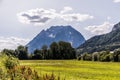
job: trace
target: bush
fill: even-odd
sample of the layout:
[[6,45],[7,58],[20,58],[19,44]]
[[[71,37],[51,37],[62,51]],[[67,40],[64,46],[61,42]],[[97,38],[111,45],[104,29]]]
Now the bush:
[[99,61],[99,54],[100,53],[96,52],[92,54],[92,60],[95,61]]
[[85,53],[84,53],[82,57],[84,59],[82,60],[91,61],[92,59],[92,58],[91,54]]
[[118,56],[118,62],[120,62],[120,53]]
[[82,56],[78,56],[77,59],[77,60],[81,60],[82,58]]
[[60,76],[56,77],[53,73],[51,75],[45,74],[47,75],[43,75],[43,76],[38,74],[37,71],[33,70],[29,67],[21,66],[16,66],[18,67],[14,67],[13,69],[8,70],[8,78],[10,78],[10,80],[60,80]]
[[4,80],[5,77],[6,79],[6,74],[4,70],[2,69],[4,68],[0,68],[0,80]]
[[[2,55],[2,57],[0,54],[0,60],[1,58],[4,60],[1,60],[0,65],[1,63],[0,68],[0,80],[60,80],[60,76],[56,77],[53,73],[50,75],[46,75],[48,74],[44,75],[43,76],[38,74],[37,71],[33,70],[29,67],[24,66],[20,66],[19,63],[18,59],[15,58],[11,56]],[[2,65],[3,62],[4,65]]]
[[22,80],[41,80],[41,79],[38,75],[38,74],[34,69],[33,71],[30,67],[20,66],[16,66],[18,67],[14,67],[14,68],[9,70],[8,73],[11,79],[12,80],[19,80],[17,79]]
[[106,62],[112,61],[111,57],[112,59],[110,52],[107,51],[103,51],[99,53],[99,61]]
[[113,58],[116,63],[117,62],[119,61],[120,49],[116,49],[115,51],[114,49]]
[[13,57],[7,57],[7,58],[4,63],[4,65],[6,68],[7,69],[11,69],[15,67],[16,66],[18,66],[19,62],[17,61],[19,60]]

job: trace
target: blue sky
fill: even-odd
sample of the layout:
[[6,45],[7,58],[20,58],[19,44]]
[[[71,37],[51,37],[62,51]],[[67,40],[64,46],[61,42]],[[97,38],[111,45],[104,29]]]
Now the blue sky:
[[[30,40],[36,36],[41,30],[49,28],[50,26],[57,25],[70,25],[74,27],[77,30],[82,33],[86,40],[93,36],[107,33],[112,29],[112,26],[120,21],[120,0],[48,0],[23,0],[0,0],[0,46],[1,44],[0,49],[2,48],[8,48],[12,49],[16,47],[17,45],[22,44],[24,45],[25,44]],[[7,47],[6,46],[6,44],[10,44]],[[39,12],[43,11],[42,12],[42,13]]]

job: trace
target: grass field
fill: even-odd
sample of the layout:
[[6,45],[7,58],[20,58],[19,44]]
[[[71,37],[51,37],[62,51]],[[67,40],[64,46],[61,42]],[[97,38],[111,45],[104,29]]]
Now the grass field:
[[91,62],[93,61],[89,62],[85,61],[69,60],[29,60],[27,61],[23,60],[25,61],[20,61],[20,63],[21,65],[30,66],[31,68],[36,70],[40,74],[44,74],[48,73],[48,74],[53,72],[56,76],[60,75],[63,79],[65,78],[67,80],[120,80],[120,63],[110,62]]

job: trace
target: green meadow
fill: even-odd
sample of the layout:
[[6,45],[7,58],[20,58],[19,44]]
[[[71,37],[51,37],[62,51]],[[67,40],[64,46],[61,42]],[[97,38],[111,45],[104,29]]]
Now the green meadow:
[[54,73],[56,77],[57,76],[60,76],[62,80],[89,80],[119,80],[120,78],[120,63],[110,62],[99,62],[85,61],[69,60],[22,60],[21,62],[20,60],[20,65],[27,66],[31,67],[31,68],[36,70],[39,74],[40,75],[45,74],[47,74],[45,73],[50,74]]

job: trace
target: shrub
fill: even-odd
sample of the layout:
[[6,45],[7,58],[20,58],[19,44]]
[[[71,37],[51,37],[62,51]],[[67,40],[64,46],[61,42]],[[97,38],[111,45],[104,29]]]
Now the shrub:
[[81,54],[80,56],[77,57],[77,60],[81,60],[82,58]]
[[13,57],[7,57],[7,58],[4,63],[4,64],[6,68],[7,69],[11,69],[18,65],[19,63],[17,59]]
[[92,60],[95,61],[99,61],[99,54],[100,53],[96,52],[92,54]]
[[100,57],[99,55],[99,61],[106,62],[111,61],[111,57],[110,52],[106,51],[103,51],[99,53]]
[[2,69],[4,68],[0,68],[0,80],[4,80],[6,78],[6,74],[4,70]]
[[91,61],[92,59],[92,58],[91,54],[85,53],[84,53],[82,57],[84,59],[82,60]]
[[117,62],[119,61],[120,49],[116,49],[115,51],[114,49],[113,58],[116,63]]
[[[6,55],[2,56],[3,61],[1,60],[1,61],[0,63],[3,64],[1,62],[3,62],[4,65],[5,66],[0,65],[0,80],[60,80],[60,76],[56,77],[53,73],[51,75],[45,74],[47,75],[43,75],[43,76],[38,74],[37,71],[31,69],[30,67],[22,66],[19,65],[18,59],[15,58],[11,56],[7,56]],[[0,57],[1,58],[1,55]]]
[[120,53],[118,56],[118,62],[120,62]]
[[16,66],[18,67],[14,67],[13,69],[8,70],[8,73],[10,80],[60,80],[60,79],[59,75],[57,78],[53,73],[50,75],[47,74],[43,75],[43,77],[36,72],[38,71],[33,70],[29,67],[23,66]]

